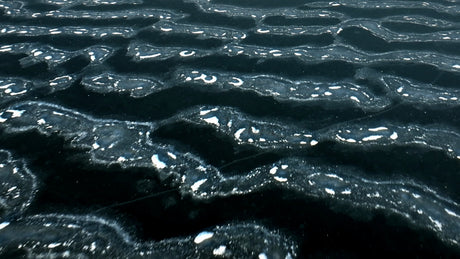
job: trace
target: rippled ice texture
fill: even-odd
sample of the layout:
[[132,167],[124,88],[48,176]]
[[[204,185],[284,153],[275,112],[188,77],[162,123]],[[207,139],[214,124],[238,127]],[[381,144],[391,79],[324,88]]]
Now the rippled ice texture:
[[112,0],[59,0],[13,1],[0,0],[0,254],[4,257],[84,257],[211,258],[273,258],[417,255],[454,257],[460,255],[460,115],[460,4],[453,0],[412,1],[206,0]]

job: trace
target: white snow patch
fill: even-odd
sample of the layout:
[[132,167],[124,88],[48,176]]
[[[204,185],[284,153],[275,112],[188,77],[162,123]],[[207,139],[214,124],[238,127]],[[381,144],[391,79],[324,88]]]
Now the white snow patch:
[[192,191],[194,191],[194,192],[198,190],[201,185],[207,181],[207,179],[203,179],[196,181],[191,187]]
[[325,188],[326,193],[330,194],[331,195],[335,195],[335,191],[334,190],[329,188]]
[[388,128],[386,127],[380,126],[382,127],[371,128],[367,129],[370,131],[375,132],[388,130]]
[[242,85],[244,81],[239,78],[235,77],[232,77],[233,80],[236,80],[236,82],[227,82],[230,84],[236,87],[238,87]]
[[6,227],[11,223],[9,222],[4,222],[0,223],[0,230]]
[[210,124],[213,124],[217,126],[220,126],[218,118],[215,116],[213,116],[213,117],[202,119],[206,122]]
[[221,245],[217,248],[213,249],[213,255],[217,256],[221,255],[224,255],[226,250],[226,246],[222,245]]
[[454,212],[446,208],[444,210],[450,215],[455,217],[460,218],[460,216],[458,215]]
[[349,189],[345,189],[345,190],[341,192],[341,194],[348,195],[352,194],[351,193],[351,190]]
[[234,136],[237,140],[241,140],[240,137],[243,132],[244,132],[246,128],[243,128],[239,129],[235,132]]
[[275,176],[274,179],[280,182],[287,182],[288,179],[287,178]]
[[377,140],[383,137],[382,135],[370,135],[372,136],[365,137],[361,140],[365,141],[370,141]]
[[267,255],[265,253],[261,253],[258,255],[258,259],[268,259]]
[[11,118],[21,117],[22,115],[25,111],[26,110],[9,110],[11,109],[5,111],[13,114],[12,115]]
[[350,96],[350,99],[354,101],[359,103],[361,101],[355,96]]
[[161,160],[160,161],[158,156],[159,155],[155,154],[153,156],[152,154],[151,160],[154,166],[158,169],[162,169],[166,168],[167,165],[163,162]]
[[48,245],[48,248],[52,248],[50,249],[55,248],[61,245],[61,243],[52,243]]
[[213,232],[209,232],[205,231],[200,233],[195,237],[194,242],[195,244],[199,244],[208,239],[212,238],[214,234]]
[[390,139],[395,140],[399,137],[398,136],[397,132],[394,132],[390,135]]

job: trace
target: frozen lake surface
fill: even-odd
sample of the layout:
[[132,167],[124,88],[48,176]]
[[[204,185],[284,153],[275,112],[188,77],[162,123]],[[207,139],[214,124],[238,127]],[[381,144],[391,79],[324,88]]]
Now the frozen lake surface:
[[410,1],[208,0],[56,0],[17,1],[0,0],[0,256],[11,258],[139,258],[331,258],[405,255],[435,257],[460,257],[460,5],[457,0]]

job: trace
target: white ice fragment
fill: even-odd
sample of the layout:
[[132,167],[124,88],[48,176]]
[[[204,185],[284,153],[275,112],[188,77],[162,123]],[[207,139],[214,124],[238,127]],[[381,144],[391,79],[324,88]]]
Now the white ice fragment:
[[81,227],[80,226],[73,224],[68,224],[67,227],[69,228],[73,228],[73,229],[77,228]]
[[207,181],[207,179],[202,179],[197,181],[192,185],[191,186],[192,191],[194,191],[194,192],[198,190],[201,185]]
[[349,189],[345,189],[345,190],[340,193],[346,195],[347,195],[351,194],[351,190]]
[[288,179],[283,177],[275,176],[274,175],[274,179],[279,182],[287,182]]
[[258,255],[258,259],[268,259],[267,255],[265,253],[261,253]]
[[444,210],[450,215],[455,217],[460,218],[460,216],[458,215],[454,212],[446,208]]
[[359,103],[361,101],[355,96],[350,96],[350,99],[354,101]]
[[327,91],[323,93],[325,94],[324,95],[328,96],[332,95],[332,93],[328,91]]
[[180,56],[185,57],[187,57],[195,55],[197,53],[194,51],[183,50],[185,51],[181,51],[180,54],[179,52]]
[[90,246],[90,250],[91,252],[95,251],[96,247],[96,243],[94,242],[92,242]]
[[[23,94],[27,92],[27,90],[21,90],[23,91],[15,92],[10,92],[10,95],[13,96],[19,95]],[[8,88],[7,90],[9,90]],[[6,90],[5,91],[6,93]]]
[[288,168],[288,165],[281,165],[281,168],[284,170]]
[[208,110],[204,110],[200,111],[200,115],[202,116],[207,114],[213,111],[217,111],[218,109],[219,108],[215,108]]
[[212,238],[214,234],[213,232],[209,232],[205,231],[200,233],[195,237],[194,242],[195,244],[199,244],[208,239]]
[[2,85],[1,84],[0,89],[5,89],[11,87],[9,86],[13,86],[16,84],[14,83],[9,83],[5,85]]
[[3,222],[1,223],[0,224],[0,230],[5,228],[6,227],[11,223],[9,222]]
[[13,114],[12,115],[11,118],[21,117],[22,115],[25,111],[26,110],[12,110],[10,109],[5,111]]
[[397,132],[394,132],[390,135],[390,139],[395,140],[399,137],[398,136]]
[[310,143],[311,146],[314,146],[318,144],[318,141],[316,140],[311,140]]
[[46,123],[46,122],[43,118],[38,120],[37,119],[37,124],[40,125],[42,125]]
[[176,158],[177,160],[177,156],[174,154],[170,152],[167,152],[168,156],[175,160]]
[[208,84],[212,84],[216,82],[217,81],[217,77],[212,75],[210,79],[207,79],[207,75],[206,74],[202,74],[198,77],[194,78],[194,80],[201,80],[205,83]]
[[55,248],[61,245],[61,243],[52,243],[48,245],[48,248],[53,249],[51,248]]
[[217,256],[224,255],[226,250],[226,246],[222,245],[221,245],[217,248],[213,249],[213,255]]
[[239,129],[235,132],[234,136],[237,140],[241,140],[240,137],[243,132],[244,132],[246,128],[243,128]]
[[153,165],[158,169],[162,169],[166,168],[167,165],[159,159],[159,158],[158,154],[154,154],[153,156],[152,154],[151,160]]
[[460,65],[458,64],[454,65],[453,64],[453,68],[455,68],[460,69]]
[[388,128],[386,127],[381,126],[383,127],[370,128],[367,130],[374,132],[383,131],[388,130]]
[[340,179],[338,180],[343,181],[343,178],[338,176],[339,175],[333,174],[326,174],[324,175],[330,178]]
[[95,149],[97,149],[101,146],[96,142],[92,144],[92,148]]
[[276,166],[272,168],[271,168],[269,172],[269,173],[273,175],[274,173],[275,175],[278,169],[278,167]]
[[361,140],[363,141],[370,141],[377,140],[383,137],[382,135],[370,135],[372,136],[365,137]]
[[377,198],[381,197],[379,192],[376,192],[372,194],[366,194],[367,197],[372,198]]
[[122,156],[120,156],[117,160],[118,162],[122,162],[126,161],[126,158]]
[[258,29],[257,28],[257,32],[262,34],[267,33],[271,32],[269,31],[271,30],[266,29],[268,30]]
[[154,58],[159,56],[163,54],[159,53],[154,53],[156,54],[147,55],[139,56],[139,59],[143,60],[142,59]]
[[442,231],[443,226],[442,223],[437,220],[433,219],[430,215],[429,218],[429,219],[433,224],[434,222],[435,228],[436,228],[440,231]]
[[220,126],[218,118],[216,116],[212,116],[214,117],[202,119],[206,122],[210,124],[213,124],[217,126]]
[[334,190],[329,188],[325,188],[326,193],[330,194],[331,195],[335,195],[335,191]]
[[236,82],[227,82],[230,84],[236,87],[238,87],[242,85],[244,81],[239,78],[235,77],[232,77],[233,80],[236,80]]

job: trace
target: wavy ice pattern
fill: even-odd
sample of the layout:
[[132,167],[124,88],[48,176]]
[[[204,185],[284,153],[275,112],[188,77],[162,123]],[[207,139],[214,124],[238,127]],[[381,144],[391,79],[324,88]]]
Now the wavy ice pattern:
[[149,1],[139,0],[59,0],[13,1],[0,0],[0,174],[1,180],[0,211],[0,255],[8,257],[46,258],[50,257],[247,258],[347,257],[382,255],[395,256],[400,251],[412,256],[457,257],[460,253],[460,194],[458,190],[460,166],[460,51],[460,4],[453,0],[412,1],[206,0]]
[[1,182],[1,196],[0,200],[1,212],[1,219],[3,222],[0,226],[2,228],[9,224],[8,221],[20,216],[23,211],[30,205],[33,200],[38,187],[36,178],[24,164],[22,161],[14,160],[11,154],[4,150],[0,150],[1,159],[0,168],[2,181]]
[[273,231],[268,230],[261,226],[249,223],[218,226],[212,229],[201,232],[193,236],[163,240],[159,242],[139,242],[135,240],[117,223],[99,217],[58,214],[36,215],[25,218],[20,221],[4,226],[0,236],[9,240],[8,248],[15,248],[15,253],[31,257],[76,257],[80,258],[91,257],[125,257],[150,258],[174,258],[186,255],[192,257],[243,257],[254,256],[253,252],[258,251],[259,258],[270,255],[282,258],[291,258],[296,255],[296,247],[291,240]]

